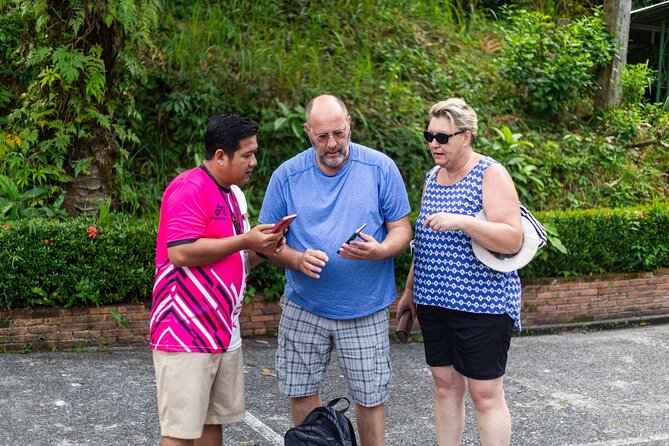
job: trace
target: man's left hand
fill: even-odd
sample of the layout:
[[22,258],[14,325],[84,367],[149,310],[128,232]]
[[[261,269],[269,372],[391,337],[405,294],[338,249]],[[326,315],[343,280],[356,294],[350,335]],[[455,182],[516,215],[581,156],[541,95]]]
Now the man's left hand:
[[355,240],[348,244],[344,243],[340,248],[339,255],[344,258],[355,260],[378,260],[382,259],[382,248],[380,243],[370,235],[360,232],[359,237],[362,241]]

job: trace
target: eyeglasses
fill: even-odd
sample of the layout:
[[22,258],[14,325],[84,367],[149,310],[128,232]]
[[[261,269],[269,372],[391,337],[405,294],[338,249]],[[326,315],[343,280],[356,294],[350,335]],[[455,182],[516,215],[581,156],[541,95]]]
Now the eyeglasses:
[[450,138],[463,133],[467,130],[462,130],[457,132],[450,134],[443,133],[441,132],[434,134],[428,131],[423,132],[424,139],[430,144],[435,138],[439,144],[447,144]]
[[339,129],[329,133],[322,133],[314,134],[315,139],[317,143],[321,144],[325,144],[329,139],[331,134],[334,138],[334,139],[339,141],[344,140],[347,136],[347,129]]

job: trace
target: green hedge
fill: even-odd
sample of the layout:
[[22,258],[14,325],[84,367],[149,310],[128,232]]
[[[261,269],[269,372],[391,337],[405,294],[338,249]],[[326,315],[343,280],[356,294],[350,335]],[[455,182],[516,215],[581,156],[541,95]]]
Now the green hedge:
[[613,273],[624,273],[648,271],[669,267],[669,203],[666,202],[644,207],[616,209],[600,209],[573,211],[553,211],[545,213],[537,213],[537,218],[550,230],[555,231],[568,252],[562,253],[553,245],[546,246],[529,265],[520,271],[521,277],[529,278],[574,276]]
[[[117,215],[97,227],[88,219],[34,219],[0,223],[0,309],[14,309],[47,306],[65,307],[150,302],[153,281],[156,222]],[[559,277],[611,273],[650,271],[669,267],[669,203],[659,203],[653,206],[631,209],[605,209],[582,211],[560,211],[535,214],[558,243],[543,248],[532,262],[520,272],[523,278]],[[279,298],[284,286],[283,270],[266,262],[251,272],[249,294],[261,293],[267,298]],[[402,286],[412,259],[407,251],[396,260],[398,286]],[[560,243],[565,247],[566,254],[559,249]],[[98,231],[92,238],[91,227]]]
[[[136,303],[150,300],[154,270],[155,236],[155,222],[116,215],[98,227],[87,218],[65,219],[35,219],[3,222],[0,226],[0,309],[47,306],[63,307],[99,305],[122,303]],[[96,228],[97,233],[94,238],[88,228]]]

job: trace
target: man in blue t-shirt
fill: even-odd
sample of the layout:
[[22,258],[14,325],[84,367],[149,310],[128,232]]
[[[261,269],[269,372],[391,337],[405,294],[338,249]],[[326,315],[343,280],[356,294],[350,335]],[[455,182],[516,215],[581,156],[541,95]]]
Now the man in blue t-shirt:
[[[300,424],[311,410],[322,404],[320,392],[332,349],[336,347],[338,360],[355,403],[358,429],[363,446],[384,444],[385,404],[391,374],[388,331],[388,306],[397,298],[392,259],[408,247],[412,232],[408,216],[410,209],[406,190],[398,169],[389,157],[377,151],[350,141],[351,119],[343,102],[337,97],[325,95],[312,99],[307,106],[305,129],[313,146],[280,165],[271,177],[259,217],[260,222],[275,223],[285,215],[298,214],[286,235],[287,246],[270,261],[285,267],[287,283],[282,303],[283,312],[279,328],[279,344],[276,360],[280,391],[290,397],[294,424]],[[364,225],[364,230],[348,244],[352,232]]]

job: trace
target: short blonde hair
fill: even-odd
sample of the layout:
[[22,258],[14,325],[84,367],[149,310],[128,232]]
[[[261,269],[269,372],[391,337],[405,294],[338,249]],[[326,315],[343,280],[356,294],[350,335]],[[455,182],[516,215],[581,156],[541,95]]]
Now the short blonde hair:
[[429,112],[429,120],[436,118],[445,118],[449,119],[453,126],[455,131],[465,130],[469,130],[472,136],[471,145],[473,146],[475,142],[478,129],[477,113],[463,100],[459,98],[451,98],[444,101],[440,101],[432,106]]

